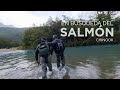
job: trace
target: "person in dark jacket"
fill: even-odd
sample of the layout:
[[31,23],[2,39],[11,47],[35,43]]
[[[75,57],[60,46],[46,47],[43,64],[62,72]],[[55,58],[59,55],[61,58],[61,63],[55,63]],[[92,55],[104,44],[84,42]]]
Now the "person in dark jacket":
[[[42,79],[46,79],[47,78],[47,67],[49,68],[50,74],[52,74],[52,64],[51,64],[51,59],[49,57],[50,57],[50,55],[53,54],[51,53],[51,49],[50,46],[49,46],[48,41],[46,40],[46,38],[41,38],[41,42],[38,45],[35,52],[35,58],[36,58],[36,60],[39,65],[40,62],[41,61],[41,65],[42,65],[42,71],[43,71],[43,74],[42,74]],[[40,59],[40,61],[39,60]],[[49,58],[49,59],[48,58]]]
[[[57,67],[60,71],[61,69],[62,68],[66,65],[65,64],[65,60],[64,53],[65,47],[63,42],[60,38],[59,39],[57,35],[53,35],[53,42],[52,40],[51,44],[53,48],[54,53],[55,52],[57,59]],[[60,64],[62,64],[62,66],[61,68]]]

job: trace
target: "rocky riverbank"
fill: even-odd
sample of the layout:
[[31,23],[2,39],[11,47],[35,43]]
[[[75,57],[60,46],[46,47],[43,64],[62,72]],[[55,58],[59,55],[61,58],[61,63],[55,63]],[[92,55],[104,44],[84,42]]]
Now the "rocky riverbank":
[[6,52],[13,51],[17,50],[17,47],[8,49],[6,48],[0,49],[0,52]]

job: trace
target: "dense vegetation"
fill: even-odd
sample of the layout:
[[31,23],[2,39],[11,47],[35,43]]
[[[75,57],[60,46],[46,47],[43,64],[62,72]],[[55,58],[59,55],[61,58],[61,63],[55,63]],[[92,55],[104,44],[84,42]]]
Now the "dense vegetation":
[[0,48],[6,48],[17,47],[21,44],[17,42],[12,40],[0,38]]
[[[36,47],[38,43],[40,38],[42,37],[46,37],[49,41],[52,41],[52,35],[55,34],[59,35],[61,34],[60,29],[64,27],[60,24],[63,22],[74,21],[78,20],[80,21],[84,19],[80,18],[76,19],[68,17],[64,15],[62,20],[58,18],[57,18],[54,20],[50,17],[46,23],[41,26],[35,27],[37,26],[35,26],[31,28],[26,29],[10,28],[5,28],[1,27],[0,30],[0,48],[8,48],[18,46],[20,46],[20,48],[27,49],[34,48]],[[114,31],[114,38],[113,36],[114,42],[96,42],[97,35],[93,37],[89,36],[85,38],[81,37],[77,37],[75,38],[74,36],[66,37],[62,38],[65,43],[66,46],[73,46],[88,45],[92,45],[109,44],[115,44],[120,43],[120,18],[118,17],[115,18],[114,15],[117,13],[114,11],[100,11],[95,13],[97,14],[95,15],[87,21],[92,21],[96,20],[103,21],[109,20],[110,21],[112,20]],[[63,26],[67,28],[67,32],[69,32],[70,28],[73,27],[77,32],[77,28],[81,28],[81,33],[85,33],[84,28],[89,27],[87,28],[95,27],[93,28],[98,28],[99,26],[75,26],[66,25],[68,26]],[[104,37],[105,36],[101,37],[104,38]],[[101,27],[104,28],[106,27]]]
[[0,27],[0,38],[9,39],[15,41],[21,41],[23,37],[23,35],[25,28],[16,28],[4,27]]
[[26,28],[18,28],[4,27],[0,27],[0,48],[7,48],[16,47],[20,46],[21,42],[22,42],[23,36],[25,29]]
[[[73,21],[77,19],[70,18],[66,16],[64,16],[62,17],[65,19],[61,20],[58,18],[55,19],[57,20],[52,20],[51,16],[46,23],[42,26],[30,28],[29,29],[25,31],[24,36],[23,42],[22,44],[23,48],[34,48],[36,47],[39,40],[39,38],[43,37],[47,37],[49,41],[53,40],[51,38],[53,34],[61,35],[60,34],[60,30],[62,27],[61,22],[65,21],[68,22],[66,21],[71,21],[71,20]],[[85,38],[81,38],[77,37],[76,38],[72,36],[71,37],[67,37],[63,38],[64,41],[66,46],[73,46],[88,45],[104,44],[113,44],[120,43],[120,31],[119,33],[120,29],[119,26],[120,22],[120,18],[119,17],[115,18],[113,18],[116,12],[112,11],[99,11],[101,12],[97,12],[97,14],[91,19],[89,20],[97,20],[101,21],[112,20],[114,26],[113,26],[115,31],[114,36],[114,42],[107,42],[109,43],[103,42],[96,42],[96,35],[95,37],[91,37],[89,36]],[[68,30],[72,27],[76,29],[76,31],[78,27],[79,27],[83,30],[81,31],[84,32],[84,28],[86,27],[90,28],[90,26],[69,26],[69,25],[67,26],[63,26],[66,27],[68,29],[67,32],[68,32],[70,31]],[[95,26],[96,29],[99,26]],[[82,20],[80,17],[79,20]],[[101,27],[104,28],[106,27]],[[104,39],[104,36],[103,37]]]

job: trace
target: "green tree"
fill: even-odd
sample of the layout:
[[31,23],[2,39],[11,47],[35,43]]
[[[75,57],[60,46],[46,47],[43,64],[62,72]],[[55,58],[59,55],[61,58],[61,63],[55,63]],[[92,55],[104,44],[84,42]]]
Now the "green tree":
[[[78,19],[71,18],[64,15],[63,16],[63,20],[62,20],[57,17],[56,18],[54,21],[51,16],[46,23],[42,26],[29,28],[29,29],[25,31],[24,35],[23,42],[22,46],[25,48],[35,48],[37,46],[38,42],[41,37],[46,37],[50,42],[52,39],[52,35],[55,34],[59,35],[61,34],[60,30],[63,26],[60,24],[63,22],[75,21],[78,20]],[[113,26],[112,26],[115,30],[115,34],[114,36],[115,42],[112,43],[120,43],[119,40],[120,42],[120,27],[119,22],[120,24],[120,19],[118,18],[113,18],[116,13],[117,12],[111,11],[100,11],[98,12],[97,12],[96,16],[94,16],[95,18],[89,20],[89,21],[98,20],[102,22],[103,21],[109,20],[110,22],[112,19],[113,23]],[[82,38],[70,36],[71,37],[67,37],[61,38],[65,41],[65,45],[68,46],[72,46],[89,45],[104,44],[108,44],[106,43],[100,43],[96,42],[96,36],[91,38],[91,36],[86,37]],[[75,26],[75,25],[73,26],[67,25],[63,27],[67,28],[67,32],[69,32],[70,28],[73,27],[77,32],[77,28],[81,28],[81,33],[82,33],[86,32],[84,30],[86,27],[90,29],[92,27],[97,28],[100,26]],[[102,26],[102,28],[106,28],[106,26]],[[84,19],[79,19],[81,20],[82,20]],[[103,37],[104,39],[104,36]]]

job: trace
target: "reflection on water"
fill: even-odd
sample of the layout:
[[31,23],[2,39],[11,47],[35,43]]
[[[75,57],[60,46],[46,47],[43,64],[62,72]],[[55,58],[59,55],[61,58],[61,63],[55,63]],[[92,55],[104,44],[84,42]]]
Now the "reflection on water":
[[[102,46],[90,46],[72,47],[66,48],[65,53],[66,65],[67,65],[66,69],[63,69],[63,71],[57,71],[56,64],[56,58],[54,54],[53,56],[53,66],[54,74],[52,78],[57,78],[61,79],[61,78],[80,79],[115,79],[120,78],[120,45],[104,45]],[[17,51],[4,52],[0,52],[0,78],[9,79],[15,78],[16,79],[38,79],[41,75],[41,66],[38,66],[35,61],[34,55],[34,51],[26,50],[15,50]]]

